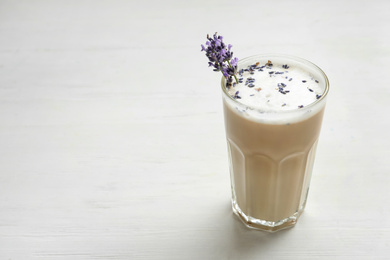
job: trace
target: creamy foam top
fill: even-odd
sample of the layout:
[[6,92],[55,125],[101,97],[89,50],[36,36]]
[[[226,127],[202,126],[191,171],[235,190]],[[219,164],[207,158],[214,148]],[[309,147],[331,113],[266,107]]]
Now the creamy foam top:
[[227,87],[228,93],[239,102],[251,107],[259,109],[263,111],[281,111],[302,108],[314,102],[322,96],[323,92],[323,86],[324,82],[320,82],[320,79],[295,64],[281,63],[271,61],[265,62],[256,62],[240,69],[237,75],[240,83],[236,84],[234,79],[233,85]]

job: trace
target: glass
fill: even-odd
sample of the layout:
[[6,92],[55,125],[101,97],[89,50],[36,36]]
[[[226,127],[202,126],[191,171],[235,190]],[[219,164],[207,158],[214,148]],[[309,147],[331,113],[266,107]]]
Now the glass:
[[223,102],[231,181],[233,211],[248,227],[272,232],[295,225],[305,206],[307,198],[316,149],[322,121],[329,85],[327,77],[321,69],[312,63],[303,59],[290,56],[272,54],[274,55],[257,55],[241,60],[238,65],[238,69],[244,68],[257,62],[264,64],[269,60],[279,63],[300,66],[319,81],[324,94],[315,102],[302,108],[283,111],[262,111],[256,108],[248,106],[231,97],[225,87],[225,77],[222,78]]

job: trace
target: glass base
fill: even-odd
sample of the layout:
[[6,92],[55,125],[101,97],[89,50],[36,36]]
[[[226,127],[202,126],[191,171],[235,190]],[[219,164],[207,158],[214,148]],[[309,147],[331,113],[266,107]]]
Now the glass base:
[[276,222],[257,219],[246,215],[243,212],[239,207],[237,203],[233,201],[232,203],[232,207],[233,211],[239,218],[248,228],[265,231],[270,232],[275,232],[284,229],[294,227],[299,217],[302,213],[304,208],[304,206],[297,212],[295,213],[291,216],[287,218],[280,220]]

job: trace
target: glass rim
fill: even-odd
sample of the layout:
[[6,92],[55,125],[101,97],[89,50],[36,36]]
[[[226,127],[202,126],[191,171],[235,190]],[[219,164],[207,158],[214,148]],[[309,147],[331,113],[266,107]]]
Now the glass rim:
[[242,103],[232,97],[228,92],[226,86],[226,78],[222,75],[221,83],[221,87],[224,95],[236,104],[240,106],[244,106],[253,110],[257,110],[263,113],[270,114],[274,113],[283,114],[294,113],[298,111],[304,111],[309,110],[314,107],[323,102],[326,98],[329,91],[329,81],[327,76],[323,70],[318,66],[312,62],[302,58],[296,56],[284,54],[272,53],[267,54],[258,54],[249,56],[242,59],[238,61],[238,71],[240,65],[246,61],[256,58],[265,58],[269,59],[276,58],[284,58],[298,62],[300,62],[310,66],[324,77],[325,81],[324,86],[325,84],[325,88],[320,98],[313,102],[307,105],[302,108],[297,108],[286,110],[263,110],[257,107],[253,107],[253,106]]

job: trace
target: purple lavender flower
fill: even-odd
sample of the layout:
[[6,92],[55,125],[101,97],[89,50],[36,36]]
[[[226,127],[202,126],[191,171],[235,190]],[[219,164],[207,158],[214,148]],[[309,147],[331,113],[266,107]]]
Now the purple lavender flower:
[[227,47],[223,41],[223,37],[218,35],[215,33],[212,39],[208,34],[207,37],[208,41],[206,41],[206,47],[203,45],[201,45],[201,51],[205,51],[207,57],[209,61],[209,67],[213,67],[213,71],[221,71],[224,76],[227,80],[228,86],[231,86],[233,76],[238,84],[238,80],[236,76],[238,59],[236,58],[232,59],[233,57],[233,53],[231,50],[232,46],[230,43]]
[[230,63],[231,63],[231,66],[236,67],[237,67],[238,59],[239,58],[235,58],[233,59],[232,59]]

